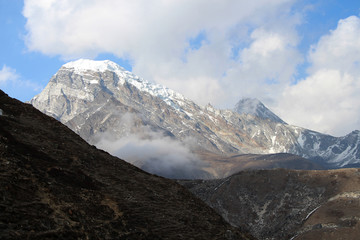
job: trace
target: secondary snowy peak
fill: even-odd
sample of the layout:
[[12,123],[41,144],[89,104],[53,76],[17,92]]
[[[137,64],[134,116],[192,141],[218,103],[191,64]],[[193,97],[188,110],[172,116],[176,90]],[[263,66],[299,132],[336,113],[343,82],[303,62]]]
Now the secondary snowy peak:
[[242,98],[235,106],[234,111],[241,114],[250,114],[258,117],[262,119],[269,119],[275,122],[277,122],[285,124],[285,122],[268,109],[264,104],[257,99],[255,98]]
[[61,69],[66,70],[70,70],[77,74],[82,75],[89,71],[96,72],[104,72],[108,71],[113,72],[119,77],[120,83],[124,84],[125,82],[129,83],[134,86],[140,90],[148,93],[163,100],[169,105],[178,110],[182,109],[181,108],[181,103],[185,100],[184,96],[162,85],[149,82],[126,70],[122,67],[115,63],[109,60],[99,61],[92,60],[86,59],[79,59],[79,60],[67,63],[63,65]]

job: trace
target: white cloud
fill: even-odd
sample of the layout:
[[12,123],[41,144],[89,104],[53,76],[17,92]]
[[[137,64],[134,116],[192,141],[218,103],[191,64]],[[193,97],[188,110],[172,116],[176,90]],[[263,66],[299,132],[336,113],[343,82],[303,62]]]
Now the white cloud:
[[319,69],[327,68],[328,69],[337,69],[355,74],[360,74],[360,17],[352,16],[345,19],[340,20],[336,29],[331,31],[328,35],[323,36],[315,46],[312,46],[309,56],[309,61],[313,64],[310,70],[312,74]]
[[[231,83],[224,83],[222,79],[223,75],[236,64],[231,57],[233,47],[241,45],[247,46],[261,37],[254,35],[261,30],[252,31],[262,26],[269,35],[275,28],[281,30],[274,34],[289,38],[294,38],[294,31],[289,29],[298,23],[298,16],[291,14],[291,6],[295,0],[252,1],[240,0],[212,1],[204,0],[195,1],[187,0],[177,0],[171,1],[155,0],[151,1],[143,0],[124,1],[114,0],[89,1],[83,0],[44,1],[26,0],[23,13],[27,20],[26,27],[28,31],[26,42],[29,49],[33,51],[39,51],[48,55],[59,55],[64,58],[93,57],[102,52],[109,52],[121,57],[130,57],[133,63],[133,71],[146,79],[167,85],[202,104],[209,102],[216,104],[227,102],[233,104],[237,101],[240,95],[223,94],[231,87]],[[206,40],[200,48],[188,51],[189,47],[189,39],[196,37],[200,33],[206,34]],[[284,42],[272,42],[273,46],[267,47],[278,48]],[[248,78],[244,75],[236,77],[236,81]],[[281,51],[293,50],[286,48]],[[198,94],[200,88],[202,94]],[[277,41],[276,37],[271,40]],[[257,57],[268,57],[260,55]]]
[[2,69],[0,71],[0,86],[5,84],[6,83],[10,81],[14,81],[19,78],[18,73],[17,75],[16,70],[10,67],[8,67],[5,65],[3,65]]
[[359,128],[360,97],[357,96],[360,90],[360,79],[346,73],[342,73],[338,70],[332,70],[322,69],[298,84],[294,86],[289,87],[284,91],[283,100],[280,105],[281,112],[294,124],[316,130],[321,132],[338,135],[344,134]]
[[[127,113],[122,116],[119,123],[119,126],[97,136],[95,137],[98,139],[96,146],[109,152],[114,155],[131,163],[151,173],[171,178],[190,178],[199,177],[201,173],[205,173],[202,169],[205,165],[196,155],[191,152],[190,147],[166,135],[160,131],[156,131],[146,126],[137,127],[136,122],[137,116],[133,114]],[[115,129],[134,129],[136,130],[125,133],[124,132],[122,137],[116,138],[114,133],[111,131]],[[187,142],[191,142],[190,138]]]
[[227,75],[224,79],[228,86],[227,93],[232,95],[233,100],[240,96],[252,97],[256,97],[260,99],[270,101],[282,92],[285,86],[290,82],[298,64],[302,61],[302,57],[295,47],[297,43],[296,35],[288,34],[277,32],[269,31],[260,28],[253,31],[251,35],[252,43],[246,48],[242,49],[239,55],[239,60],[227,71]]
[[36,94],[38,94],[43,88],[43,86],[42,86],[37,83],[24,79],[21,75],[17,73],[15,69],[7,66],[3,65],[2,69],[0,69],[0,86],[4,92],[5,92],[11,96],[23,101],[27,101]]
[[[298,85],[292,85],[299,65],[305,59],[298,49],[300,38],[296,27],[302,23],[307,6],[302,9],[294,10],[294,5],[298,0],[249,1],[243,0],[226,0],[222,1],[210,0],[175,0],[171,1],[157,0],[94,0],[90,1],[82,0],[25,0],[23,13],[27,20],[26,26],[27,32],[26,43],[29,50],[42,52],[47,55],[58,55],[65,59],[84,57],[94,58],[101,53],[112,53],[119,57],[129,58],[133,65],[133,71],[138,75],[148,80],[163,84],[202,104],[210,102],[216,106],[230,108],[243,96],[257,97],[262,100],[285,120],[290,123],[333,134],[344,134],[351,129],[359,129],[358,104],[359,99],[355,93],[359,90],[357,83],[360,75],[359,18],[354,16],[340,21],[336,29],[324,36],[312,47],[306,60],[310,62],[309,77],[300,81]],[[189,46],[189,40],[196,38],[200,32],[205,40],[194,49]],[[354,88],[342,94],[336,94],[335,90],[350,85]],[[340,105],[332,108],[327,106],[329,97]],[[319,89],[313,89],[314,84]]]
[[321,38],[317,44],[313,46],[309,54],[309,60],[312,65],[309,70],[310,76],[295,85],[289,86],[285,89],[281,98],[278,103],[277,111],[280,112],[282,117],[291,123],[323,132],[336,135],[344,135],[353,130],[360,128],[360,42],[360,18],[353,16],[339,21],[337,28]]
[[17,73],[15,69],[12,68],[5,65],[4,64],[1,70],[0,68],[0,86],[4,86],[10,84],[18,86],[16,87],[26,88],[30,88],[34,91],[40,91],[44,87],[34,82],[24,79]]

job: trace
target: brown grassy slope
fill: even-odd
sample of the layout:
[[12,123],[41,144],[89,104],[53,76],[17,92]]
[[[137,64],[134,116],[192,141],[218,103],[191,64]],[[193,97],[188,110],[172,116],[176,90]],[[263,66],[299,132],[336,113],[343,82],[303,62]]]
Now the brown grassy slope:
[[252,239],[229,225],[214,211],[181,186],[170,180],[148,174],[129,164],[89,145],[65,126],[40,112],[31,106],[10,98],[0,90],[0,107],[3,111],[0,121],[0,239]]
[[224,156],[217,154],[209,152],[197,152],[197,154],[208,166],[203,169],[209,173],[216,178],[224,178],[234,174],[240,171],[248,170],[253,169],[270,169],[283,168],[287,169],[308,170],[316,170],[323,169],[321,166],[307,159],[291,154],[287,153],[267,154],[263,155],[259,154],[245,154],[229,156]]
[[[276,170],[261,170],[240,172],[225,179],[202,181],[184,181],[183,184],[221,214],[232,224],[236,226],[242,226],[259,239],[289,239],[294,236],[298,239],[358,239],[353,236],[360,236],[360,169],[321,170],[311,171],[278,169]],[[241,220],[246,218],[246,222]]]
[[296,240],[305,239],[313,240],[324,239],[344,240],[359,239],[360,235],[360,169],[342,169],[340,170],[334,170],[326,172],[322,172],[311,174],[322,179],[319,181],[326,181],[327,186],[332,189],[332,194],[323,201],[318,207],[304,222],[297,234]]

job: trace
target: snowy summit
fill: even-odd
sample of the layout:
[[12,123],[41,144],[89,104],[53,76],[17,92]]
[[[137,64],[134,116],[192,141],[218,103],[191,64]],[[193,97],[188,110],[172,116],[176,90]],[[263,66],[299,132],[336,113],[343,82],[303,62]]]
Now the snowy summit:
[[76,73],[81,73],[85,72],[89,70],[91,71],[100,72],[111,71],[117,73],[125,72],[126,70],[117,64],[109,60],[100,61],[96,61],[87,59],[78,59],[80,60],[70,62],[63,65],[62,67],[65,68],[74,69]]
[[169,105],[179,110],[181,104],[176,104],[175,102],[186,100],[184,96],[166,87],[159,84],[155,84],[147,81],[128,71],[119,65],[109,60],[98,61],[94,60],[84,59],[80,59],[75,61],[67,63],[62,66],[62,69],[73,69],[74,73],[78,74],[82,74],[88,71],[100,72],[104,72],[108,71],[113,72],[120,78],[121,83],[125,83],[125,81],[133,85],[141,91],[144,91],[150,94],[163,100]]

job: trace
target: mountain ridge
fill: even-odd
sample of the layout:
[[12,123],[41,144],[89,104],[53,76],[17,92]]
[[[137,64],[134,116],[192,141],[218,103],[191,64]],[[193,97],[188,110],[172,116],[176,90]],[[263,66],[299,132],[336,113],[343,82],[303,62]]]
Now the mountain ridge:
[[[200,151],[211,152],[229,156],[240,154],[260,154],[287,153],[295,154],[312,160],[326,168],[334,168],[352,166],[360,163],[360,133],[355,131],[343,137],[338,138],[299,127],[288,125],[269,110],[262,103],[257,102],[257,109],[263,109],[265,115],[246,113],[239,113],[229,110],[219,110],[209,105],[202,107],[172,90],[160,85],[150,83],[116,65],[107,67],[108,61],[81,60],[66,64],[52,77],[44,90],[30,101],[37,109],[56,118],[68,126],[90,143],[97,144],[107,135],[119,140],[126,136],[138,137],[139,142],[145,139],[154,139],[155,135],[167,136],[189,152]],[[124,115],[131,115],[131,121],[133,125],[131,129],[122,129]],[[105,65],[105,66],[87,69],[87,65]],[[145,160],[141,160],[137,166],[141,167]]]

